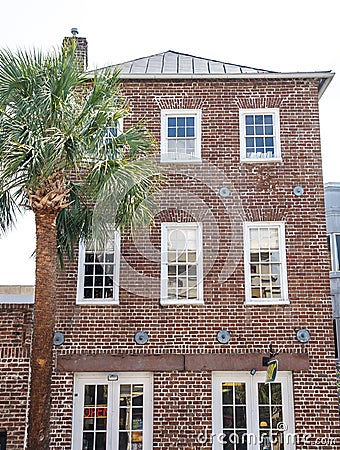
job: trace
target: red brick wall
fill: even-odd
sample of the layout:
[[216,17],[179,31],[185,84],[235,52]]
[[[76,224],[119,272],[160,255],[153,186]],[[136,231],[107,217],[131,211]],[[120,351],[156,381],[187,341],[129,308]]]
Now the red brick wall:
[[29,374],[29,351],[31,324],[31,314],[32,308],[25,305],[0,305],[0,431],[7,431],[7,450],[18,450],[23,448],[25,432],[25,426],[27,399],[27,390]]

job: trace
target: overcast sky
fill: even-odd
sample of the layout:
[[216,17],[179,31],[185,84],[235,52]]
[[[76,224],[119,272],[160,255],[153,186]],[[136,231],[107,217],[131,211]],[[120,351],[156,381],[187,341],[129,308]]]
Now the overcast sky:
[[[172,50],[226,62],[282,72],[331,71],[337,73],[320,102],[320,113],[324,175],[324,182],[340,181],[340,164],[339,143],[337,136],[339,125],[340,76],[340,49],[339,2],[335,0],[287,0],[283,1],[263,0],[211,0],[204,2],[189,0],[130,0],[118,1],[98,0],[94,1],[62,0],[52,2],[47,0],[2,0],[1,9],[0,47],[36,47],[47,49],[60,46],[64,36],[69,36],[72,27],[78,27],[79,35],[88,38],[90,68],[106,66],[165,51]],[[34,264],[28,260],[34,249],[33,235],[34,231],[32,218],[21,223],[21,232],[13,233],[0,241],[0,284],[34,284]]]

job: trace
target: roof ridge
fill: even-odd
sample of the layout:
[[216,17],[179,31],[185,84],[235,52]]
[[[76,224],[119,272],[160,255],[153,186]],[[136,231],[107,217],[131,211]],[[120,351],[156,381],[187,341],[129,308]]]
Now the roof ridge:
[[[168,53],[178,56],[184,56],[200,60],[207,61],[229,66],[248,69],[263,72],[276,73],[276,72],[264,69],[255,68],[250,66],[231,63],[214,59],[197,56],[187,53],[176,51],[170,49],[163,52],[159,52],[154,54],[140,57],[128,60],[120,63],[108,65],[101,68],[103,69],[111,67],[119,67],[124,66],[131,63],[145,59],[149,59],[158,56],[163,58],[164,61],[164,56]],[[225,67],[224,70],[225,72]]]
[[201,56],[197,56],[187,53],[180,52],[172,50],[168,50],[164,52],[149,56],[149,58],[162,54],[169,53],[173,53],[179,55],[186,56],[197,59],[224,64],[237,67],[242,67],[258,71],[264,71],[272,73],[276,73],[277,72],[265,69],[256,68],[254,67],[241,64],[230,63],[225,61],[221,61],[216,59],[206,58]]

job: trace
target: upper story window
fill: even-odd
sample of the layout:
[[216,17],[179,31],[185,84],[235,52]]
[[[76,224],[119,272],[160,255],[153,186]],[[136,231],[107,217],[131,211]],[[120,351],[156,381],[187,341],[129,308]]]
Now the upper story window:
[[241,155],[241,161],[257,161],[262,162],[270,160],[281,160],[280,141],[279,118],[279,109],[275,108],[276,109],[240,109],[240,133]]
[[162,256],[161,279],[161,304],[186,304],[203,303],[203,299],[202,236],[201,225],[196,223],[162,223]]
[[172,161],[187,162],[190,161],[200,161],[201,157],[201,110],[162,110],[161,117],[161,162]]
[[328,242],[331,259],[331,271],[334,272],[339,272],[340,270],[340,233],[331,233],[328,237]]
[[118,119],[113,123],[111,127],[107,128],[104,134],[103,140],[103,144],[107,151],[110,152],[113,150],[113,157],[116,157],[115,150],[113,144],[114,139],[118,137],[118,135],[122,133],[123,125],[123,119]]
[[246,303],[253,304],[267,304],[288,303],[288,296],[285,249],[284,222],[246,222],[244,225],[244,243],[245,277]]
[[99,247],[97,243],[88,244],[80,243],[79,248],[78,279],[78,288],[77,303],[82,304],[118,304],[119,284],[120,241],[120,233],[116,230],[110,239],[106,242],[105,248]]

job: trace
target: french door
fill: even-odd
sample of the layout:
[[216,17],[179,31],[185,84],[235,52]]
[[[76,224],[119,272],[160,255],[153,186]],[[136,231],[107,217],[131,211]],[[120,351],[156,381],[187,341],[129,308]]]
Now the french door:
[[74,405],[72,450],[151,450],[152,446],[152,376],[147,373],[119,373],[117,381],[108,381],[108,373],[77,373],[74,380]]
[[292,381],[290,372],[279,372],[274,383],[265,383],[266,372],[258,372],[252,375],[248,372],[213,372],[213,450],[294,450],[294,418]]

